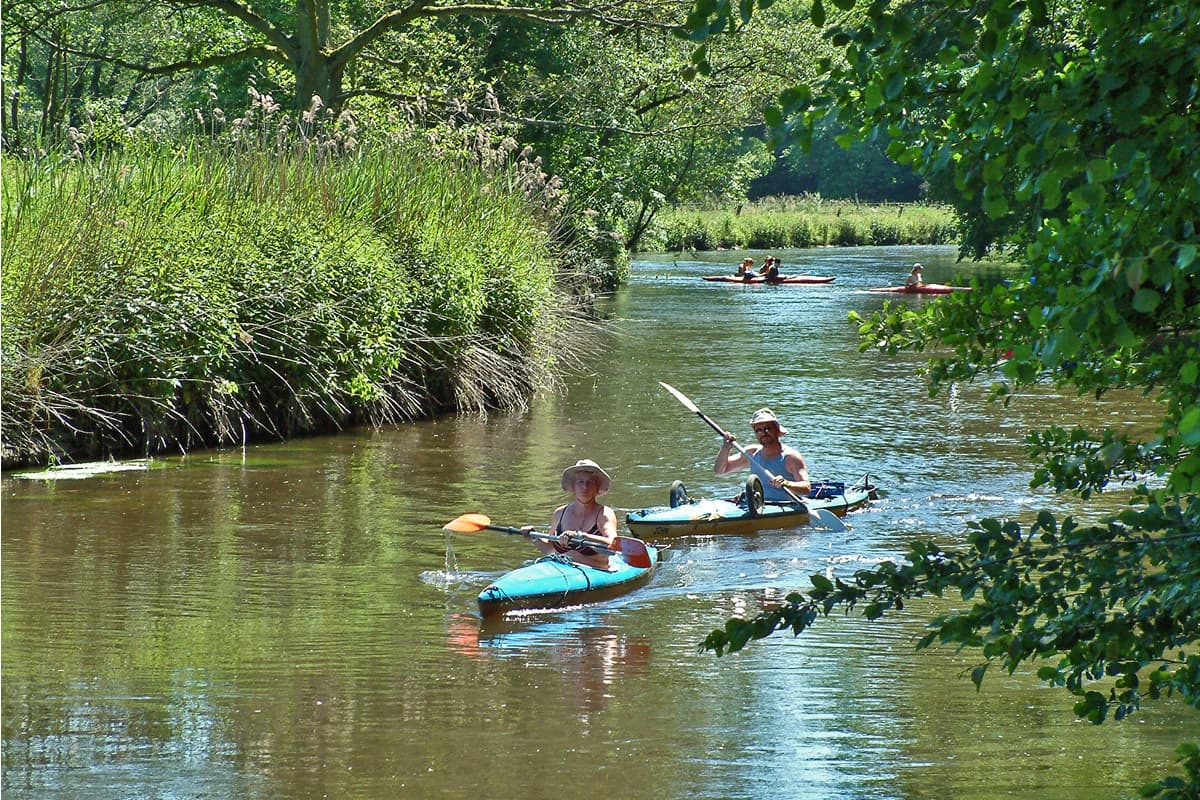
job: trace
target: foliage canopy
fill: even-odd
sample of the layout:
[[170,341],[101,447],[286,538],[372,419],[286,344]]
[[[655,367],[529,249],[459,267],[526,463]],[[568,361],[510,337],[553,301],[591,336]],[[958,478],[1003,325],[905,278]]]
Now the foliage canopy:
[[237,137],[237,125],[258,97],[290,108],[305,133],[335,117],[354,127],[357,140],[397,135],[474,151],[482,140],[493,150],[509,139],[543,159],[546,169],[569,185],[573,208],[597,211],[600,226],[618,232],[633,249],[661,207],[702,197],[743,198],[748,180],[769,166],[758,109],[794,76],[793,66],[833,52],[809,27],[797,24],[803,12],[800,0],[781,3],[747,30],[753,50],[740,38],[707,49],[703,71],[693,61],[690,44],[678,36],[685,0],[622,0],[616,3],[411,3],[251,0],[175,0],[151,4],[122,0],[69,5],[42,0],[24,0],[4,7],[8,47],[4,54],[4,148],[32,153],[70,137],[83,154],[153,138]]
[[[1126,431],[1054,428],[1031,435],[1028,450],[1037,463],[1032,483],[1075,492],[1084,499],[1120,480],[1135,485],[1127,510],[1098,525],[1083,525],[1042,512],[1032,524],[987,519],[973,526],[961,549],[914,541],[904,565],[888,563],[841,580],[813,576],[813,589],[751,620],[731,620],[704,643],[718,654],[785,628],[798,633],[836,608],[859,608],[871,619],[902,607],[905,599],[954,591],[974,605],[934,620],[921,647],[940,640],[978,648],[984,659],[971,675],[978,685],[992,663],[1012,671],[1025,661],[1052,661],[1037,674],[1077,696],[1076,713],[1096,723],[1132,713],[1144,699],[1173,694],[1200,707],[1200,467],[1200,6],[1155,0],[1100,0],[1080,6],[1047,4],[1042,0],[949,0],[943,3],[835,0],[834,10],[815,0],[811,18],[846,57],[821,63],[824,79],[785,90],[766,114],[778,137],[808,143],[815,127],[830,120],[850,127],[859,139],[887,141],[890,154],[928,179],[954,186],[965,229],[963,254],[1003,253],[1021,264],[1014,280],[911,310],[891,307],[860,323],[864,349],[935,351],[928,368],[931,391],[957,380],[992,379],[996,397],[1009,401],[1016,387],[1045,381],[1098,395],[1118,389],[1136,389],[1159,403],[1158,428],[1141,439]],[[698,0],[688,22],[697,39],[750,17],[754,6]],[[1200,751],[1187,744],[1178,751],[1187,779],[1167,778],[1142,790],[1147,796],[1200,797]]]

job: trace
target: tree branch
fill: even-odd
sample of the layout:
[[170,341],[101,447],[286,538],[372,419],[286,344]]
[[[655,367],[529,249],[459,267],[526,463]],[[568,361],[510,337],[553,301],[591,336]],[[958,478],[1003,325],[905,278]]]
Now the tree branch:
[[293,39],[285,34],[268,20],[236,0],[177,0],[173,5],[182,8],[213,8],[224,12],[228,15],[241,21],[264,36],[280,50],[290,55],[295,52],[296,45]]
[[[623,28],[639,28],[675,32],[683,29],[680,24],[663,23],[638,17],[610,16],[603,7],[592,6],[578,7],[559,6],[547,8],[474,4],[430,6],[431,0],[415,0],[405,8],[382,15],[373,23],[335,50],[330,59],[335,63],[345,64],[366,46],[387,32],[403,26],[418,18],[435,18],[461,16],[486,17],[507,17],[523,19],[549,25],[565,25],[579,20],[588,19]],[[625,4],[617,2],[608,8],[623,8]]]
[[590,131],[605,133],[614,133],[637,137],[651,137],[716,128],[728,128],[727,124],[718,122],[678,125],[666,128],[639,130],[609,124],[605,125],[557,120],[522,117],[495,108],[444,101],[422,96],[410,95],[375,89],[358,89],[345,92],[338,97],[339,102],[360,96],[375,97],[403,103],[431,105],[443,108],[460,107],[481,117],[498,117],[504,121],[534,127]]
[[78,49],[52,42],[37,33],[31,33],[34,37],[45,44],[65,53],[108,63],[145,75],[164,75],[187,70],[201,69],[251,58],[271,58],[285,64],[289,63],[286,55],[277,48],[267,45],[261,45],[230,53],[212,56],[201,59],[191,59],[158,66],[149,66],[128,61],[106,54]]

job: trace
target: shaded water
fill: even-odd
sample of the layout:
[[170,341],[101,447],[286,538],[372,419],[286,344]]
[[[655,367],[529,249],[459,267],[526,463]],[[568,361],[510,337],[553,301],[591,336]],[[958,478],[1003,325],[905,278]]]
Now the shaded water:
[[[1030,675],[990,676],[979,694],[960,673],[976,664],[967,653],[912,651],[930,605],[916,605],[900,620],[884,624],[837,616],[797,639],[778,636],[725,659],[698,653],[696,643],[733,613],[750,613],[821,571],[836,574],[901,554],[907,537],[928,535],[953,544],[970,518],[1074,509],[1070,501],[1032,492],[1021,440],[1029,430],[1086,417],[1116,424],[1146,424],[1139,399],[1081,400],[1047,391],[1000,406],[982,403],[987,388],[969,385],[930,400],[916,372],[921,358],[861,354],[846,312],[880,307],[866,287],[898,283],[918,258],[929,281],[949,282],[956,270],[949,248],[891,248],[785,252],[785,270],[837,275],[834,285],[778,288],[706,285],[697,276],[728,270],[742,254],[640,260],[628,285],[611,302],[615,330],[564,395],[541,398],[527,414],[439,419],[392,429],[154,461],[149,469],[54,481],[3,478],[3,792],[7,798],[593,797],[734,798],[1119,798],[1169,771],[1176,742],[1200,735],[1195,715],[1160,703],[1126,722],[1095,727],[1074,720],[1067,694],[1042,688]],[[888,493],[838,534],[808,529],[677,541],[647,587],[612,602],[480,624],[473,597],[494,577],[534,555],[527,542],[491,532],[448,538],[441,524],[466,511],[482,511],[501,524],[545,523],[559,501],[558,473],[580,457],[599,460],[615,478],[608,501],[623,511],[665,502],[670,481],[681,477],[695,496],[732,493],[739,481],[711,474],[718,436],[657,386],[660,379],[677,386],[711,417],[749,439],[748,416],[766,403],[779,413],[816,477],[849,480],[869,471]],[[1078,511],[1089,515],[1112,504],[1104,499]]]

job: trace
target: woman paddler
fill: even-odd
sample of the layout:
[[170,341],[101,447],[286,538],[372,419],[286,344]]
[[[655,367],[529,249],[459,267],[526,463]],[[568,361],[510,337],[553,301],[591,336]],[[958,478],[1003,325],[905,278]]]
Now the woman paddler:
[[[558,537],[550,540],[533,539],[534,544],[545,553],[563,555],[577,562],[602,569],[608,569],[608,555],[591,547],[589,543],[617,550],[618,525],[615,513],[612,508],[597,502],[598,497],[607,493],[611,485],[611,477],[595,462],[584,458],[562,472],[561,481],[562,489],[573,494],[574,500],[555,509],[551,522],[551,529]],[[532,525],[521,530],[528,532],[535,530]]]

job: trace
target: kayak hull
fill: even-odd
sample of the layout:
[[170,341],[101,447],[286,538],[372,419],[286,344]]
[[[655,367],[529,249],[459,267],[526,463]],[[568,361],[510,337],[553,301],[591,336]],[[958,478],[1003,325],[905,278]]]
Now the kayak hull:
[[791,275],[782,275],[779,279],[769,282],[762,278],[745,279],[734,275],[716,275],[712,276],[702,276],[704,281],[748,285],[795,285],[818,284],[829,284],[835,280],[835,276]]
[[925,284],[918,286],[899,286],[875,288],[869,289],[870,292],[875,293],[918,294],[949,294],[955,292],[968,292],[973,291],[971,287],[952,286],[940,284]]
[[825,510],[841,517],[868,504],[875,496],[875,487],[870,485],[855,487],[847,487],[843,493],[830,497],[805,499],[805,506],[764,502],[760,511],[752,513],[744,502],[716,499],[692,501],[675,506],[658,506],[631,512],[626,516],[626,523],[632,533],[641,538],[652,537],[656,539],[680,536],[733,535],[754,533],[759,531],[800,527],[812,523],[808,508]]
[[647,568],[632,567],[619,555],[609,555],[609,571],[574,562],[563,556],[547,556],[528,563],[503,575],[480,592],[477,599],[480,614],[485,617],[497,616],[513,610],[552,608],[598,602],[622,595],[645,583],[651,576],[659,561],[659,551],[653,545],[646,545],[652,564]]

